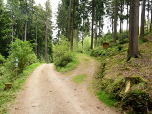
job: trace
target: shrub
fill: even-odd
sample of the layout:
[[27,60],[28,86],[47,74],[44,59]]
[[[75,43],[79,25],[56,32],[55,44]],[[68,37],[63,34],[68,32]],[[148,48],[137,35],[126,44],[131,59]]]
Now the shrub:
[[73,61],[73,53],[70,49],[70,44],[67,39],[68,38],[65,38],[62,34],[61,39],[58,45],[56,45],[54,52],[54,63],[56,67],[64,67],[65,66],[72,61]]
[[4,55],[3,57],[0,53],[0,64],[3,64],[5,61]]
[[19,73],[22,72],[25,67],[32,64],[33,63],[39,62],[38,61],[35,54],[33,52],[33,48],[34,44],[33,46],[29,41],[24,41],[24,42],[19,39],[16,38],[15,41],[15,43],[14,41],[11,45],[10,43],[9,57],[7,58],[7,62],[4,64],[7,69],[11,71],[15,69],[15,65],[11,63],[13,62],[11,61],[15,61],[15,57],[18,57],[19,62],[18,67]]

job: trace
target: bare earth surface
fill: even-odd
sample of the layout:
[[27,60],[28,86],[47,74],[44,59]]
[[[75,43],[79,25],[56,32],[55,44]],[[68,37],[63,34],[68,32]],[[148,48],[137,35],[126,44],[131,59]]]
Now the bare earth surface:
[[[88,84],[89,82],[92,78],[94,71],[95,73],[96,62],[89,58],[90,62],[80,62],[79,66],[74,70],[64,75],[58,72],[54,69],[53,64],[47,64],[41,65],[35,69],[35,70],[28,78],[25,84],[24,89],[23,91],[19,93],[17,98],[16,100],[17,104],[16,104],[11,108],[9,113],[12,114],[117,114],[119,113],[113,110],[115,109],[111,109],[103,105],[96,97],[92,95],[88,89]],[[87,74],[88,76],[85,83],[79,84],[72,82],[71,77],[79,74]],[[80,60],[82,59],[81,57]]]

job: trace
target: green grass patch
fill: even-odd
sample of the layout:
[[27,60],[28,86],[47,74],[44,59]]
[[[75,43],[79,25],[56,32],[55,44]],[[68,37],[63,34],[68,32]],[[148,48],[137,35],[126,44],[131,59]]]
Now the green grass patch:
[[76,83],[83,83],[84,81],[87,77],[87,75],[86,74],[83,74],[79,75],[72,77],[72,81]]
[[4,114],[8,113],[10,105],[10,104],[14,103],[15,99],[17,96],[17,92],[18,92],[23,89],[23,85],[27,78],[28,78],[29,74],[30,74],[40,65],[45,63],[35,63],[31,65],[25,68],[26,69],[22,72],[24,73],[19,74],[17,79],[12,81],[12,83],[11,81],[13,87],[12,88],[12,89],[4,91],[5,83],[10,82],[7,77],[9,75],[4,74],[6,75],[3,75],[0,81],[0,114]]
[[117,103],[115,99],[111,98],[110,94],[108,94],[103,91],[98,91],[97,94],[98,97],[100,101],[101,101],[106,105],[110,107],[115,106],[116,106]]
[[89,62],[90,60],[86,58],[82,58],[82,61]]

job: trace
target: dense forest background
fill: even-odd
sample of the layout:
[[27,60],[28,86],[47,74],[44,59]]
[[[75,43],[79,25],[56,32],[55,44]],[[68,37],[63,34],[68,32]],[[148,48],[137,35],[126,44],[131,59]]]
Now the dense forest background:
[[7,4],[5,6],[2,0],[0,2],[0,52],[3,56],[8,57],[9,54],[8,53],[9,45],[15,41],[15,38],[17,38],[23,41],[31,41],[29,42],[35,45],[35,46],[33,49],[35,53],[39,59],[43,59],[44,56],[47,52],[49,56],[47,58],[47,54],[45,59],[47,59],[51,62],[53,61],[49,58],[51,58],[52,48],[52,29],[53,29],[51,20],[52,16],[52,14],[51,5],[49,0],[45,2],[45,8],[43,8],[39,3],[39,6],[36,6],[34,0],[7,0]]
[[[131,15],[133,11],[131,8],[131,0],[61,0],[58,5],[56,16],[56,25],[54,28],[52,25],[51,19],[52,17],[52,12],[51,5],[49,0],[45,4],[45,9],[40,4],[37,7],[34,0],[7,0],[7,4],[5,6],[2,0],[0,3],[0,35],[0,52],[3,56],[8,57],[8,49],[10,44],[15,41],[15,38],[18,38],[23,41],[29,41],[36,46],[33,49],[35,53],[40,60],[45,58],[45,61],[53,62],[53,44],[55,45],[59,42],[62,35],[66,37],[70,43],[70,49],[76,51],[82,52],[86,52],[90,49],[92,49],[102,45],[103,42],[120,42],[129,37],[129,31],[131,31],[132,27],[130,27],[136,23],[130,23],[129,18],[131,21]],[[138,1],[138,5],[138,9],[133,13],[138,14],[136,20],[138,28],[136,29],[140,38],[144,38],[143,37],[145,33],[151,32],[151,26],[152,17],[150,21],[151,11],[151,5],[152,1],[148,0],[142,0]],[[108,17],[111,22],[111,31],[104,35],[103,32],[104,21],[104,17]],[[57,38],[52,38],[53,28],[57,30],[58,31]],[[127,20],[127,29],[123,30],[122,26],[125,20]],[[139,6],[142,5],[142,11],[140,15],[139,13]],[[139,27],[139,15],[141,16],[141,27]],[[118,24],[121,30],[117,31],[117,28]],[[137,40],[132,42],[137,44]],[[144,15],[146,11],[148,15]],[[127,11],[126,15],[122,12],[126,12]],[[134,16],[132,20],[136,18]],[[138,37],[136,34],[136,39]],[[87,37],[91,37],[90,39]],[[135,9],[135,7],[132,8]]]

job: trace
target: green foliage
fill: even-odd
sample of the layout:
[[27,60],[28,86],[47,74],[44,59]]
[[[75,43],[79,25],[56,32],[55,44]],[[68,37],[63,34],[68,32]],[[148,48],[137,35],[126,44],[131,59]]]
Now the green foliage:
[[54,53],[54,64],[56,67],[57,68],[64,67],[69,63],[72,61],[73,61],[73,57],[74,57],[73,53],[70,49],[70,44],[64,36],[63,35],[58,45],[55,46]]
[[144,37],[138,40],[139,45],[140,44],[144,42],[147,42],[148,40],[148,39]]
[[86,36],[83,41],[83,52],[85,53],[90,49],[91,45],[91,38],[87,36]]
[[4,55],[3,57],[0,53],[0,64],[2,64],[6,61],[4,57]]
[[113,107],[111,106],[116,106],[117,104],[116,100],[112,98],[111,98],[110,94],[108,94],[103,91],[98,91],[97,94],[98,97],[100,101],[101,101],[108,106]]
[[4,75],[5,71],[5,67],[1,65],[0,66],[0,76]]
[[109,42],[113,42],[113,37],[112,33],[108,32],[108,33],[104,35],[101,41],[101,43],[107,42],[111,43]]
[[83,74],[79,75],[72,77],[72,81],[76,83],[83,83],[84,81],[87,77],[87,75],[86,74]]
[[18,57],[18,62],[19,60],[18,67],[19,73],[23,71],[23,69],[29,65],[33,64],[34,63],[38,62],[38,60],[36,56],[33,52],[32,50],[34,49],[32,47],[34,46],[28,41],[24,41],[24,42],[19,39],[15,39],[15,43],[14,41],[11,45],[10,43],[10,47],[9,54],[10,54],[8,58],[6,63],[4,64],[7,69],[10,70],[10,71],[15,69],[15,65],[11,62],[14,61],[15,61],[15,57]]

